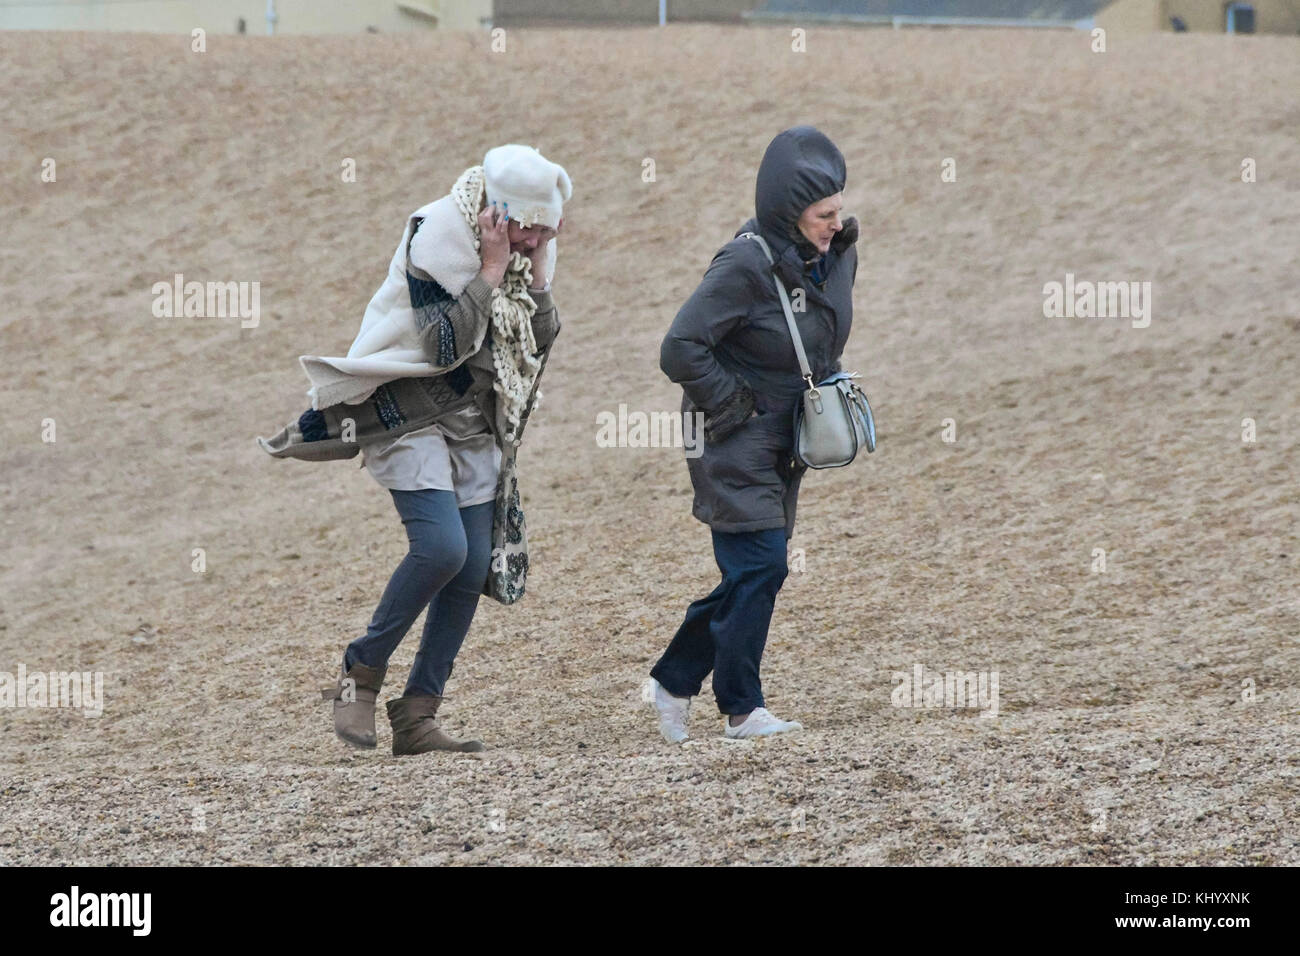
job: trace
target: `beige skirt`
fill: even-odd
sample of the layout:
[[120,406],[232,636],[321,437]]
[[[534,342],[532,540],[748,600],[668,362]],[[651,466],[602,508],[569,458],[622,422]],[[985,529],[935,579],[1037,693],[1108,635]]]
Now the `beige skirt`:
[[379,484],[392,490],[446,490],[455,492],[458,506],[462,508],[495,500],[497,482],[501,463],[501,452],[487,423],[477,406],[470,406],[445,415],[429,427],[407,433],[390,442],[367,444],[362,448],[365,467]]

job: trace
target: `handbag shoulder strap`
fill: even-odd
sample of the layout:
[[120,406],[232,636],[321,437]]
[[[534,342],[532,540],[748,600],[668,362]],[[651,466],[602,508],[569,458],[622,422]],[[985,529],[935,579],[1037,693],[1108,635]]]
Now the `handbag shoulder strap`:
[[[803,378],[808,382],[810,388],[815,386],[811,370],[801,338],[794,319],[791,304],[786,290],[779,277],[773,270],[772,276],[779,295],[793,342]],[[751,238],[757,241],[763,249],[770,263],[774,264],[774,259],[769,245],[761,235],[751,232],[744,232],[741,237]]]

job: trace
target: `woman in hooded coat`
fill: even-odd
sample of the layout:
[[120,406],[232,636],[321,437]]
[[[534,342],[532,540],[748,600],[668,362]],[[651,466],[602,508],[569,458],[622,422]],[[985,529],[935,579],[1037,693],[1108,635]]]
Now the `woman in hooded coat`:
[[[661,732],[670,743],[685,741],[687,709],[711,670],[718,709],[726,716],[725,737],[743,738],[803,729],[797,722],[779,720],[764,708],[759,669],[776,597],[788,573],[786,546],[794,530],[796,500],[804,469],[793,460],[794,411],[806,387],[773,276],[784,284],[793,302],[795,319],[816,382],[837,372],[852,323],[852,289],[857,273],[857,219],[840,219],[846,175],[845,159],[830,139],[812,126],[797,126],[775,136],[764,154],[756,179],[756,212],[715,255],[701,282],[677,314],[661,346],[661,369],[683,389],[682,415],[705,414],[703,450],[687,462],[694,493],[693,515],[709,526],[722,582],[707,596],[692,603],[669,646],[651,671]],[[772,250],[772,263],[759,243],[744,233],[760,234]]]

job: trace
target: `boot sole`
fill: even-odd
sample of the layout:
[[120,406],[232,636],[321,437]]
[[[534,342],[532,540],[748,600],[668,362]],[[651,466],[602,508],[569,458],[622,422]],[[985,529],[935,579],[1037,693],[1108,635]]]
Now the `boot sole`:
[[377,741],[369,741],[348,737],[336,730],[336,737],[354,748],[372,750],[377,748]]
[[407,751],[393,751],[393,755],[398,757],[409,756],[416,756],[428,753],[475,753],[482,752],[487,750],[486,746],[480,744],[478,747],[457,747],[453,748],[431,747],[423,750]]

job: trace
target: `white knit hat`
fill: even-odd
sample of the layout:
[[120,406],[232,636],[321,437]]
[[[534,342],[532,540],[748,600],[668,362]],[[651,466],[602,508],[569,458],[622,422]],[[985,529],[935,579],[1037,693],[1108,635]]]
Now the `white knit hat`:
[[563,204],[572,194],[571,180],[563,167],[544,158],[536,148],[518,144],[509,144],[490,149],[482,162],[487,202],[501,206],[508,204],[509,217],[526,227],[539,223],[554,228],[558,227]]

